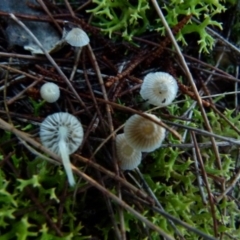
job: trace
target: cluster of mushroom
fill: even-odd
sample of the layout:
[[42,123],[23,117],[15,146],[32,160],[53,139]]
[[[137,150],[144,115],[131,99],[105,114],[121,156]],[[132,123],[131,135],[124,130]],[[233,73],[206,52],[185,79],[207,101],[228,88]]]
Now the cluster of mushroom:
[[[71,186],[75,185],[75,182],[71,167],[69,156],[72,153],[76,151],[81,144],[83,139],[83,135],[84,135],[82,126],[78,119],[74,116],[68,113],[64,112],[59,112],[48,116],[40,125],[40,138],[43,145],[61,157],[68,179],[68,181]],[[62,41],[67,43],[74,47],[83,47],[89,43],[89,38],[85,32],[81,29],[77,27],[73,27],[69,32],[64,29]],[[58,85],[52,82],[48,82],[43,84],[40,90],[40,95],[46,102],[50,103],[54,103],[59,99],[60,95],[60,90]]]
[[[48,116],[40,125],[40,138],[43,145],[56,154],[61,157],[68,179],[70,186],[75,186],[75,181],[73,175],[69,158],[70,154],[76,151],[81,144],[83,139],[83,129],[81,124],[76,117],[68,113],[64,112],[59,112]],[[60,91],[59,87],[54,83],[48,82],[43,84],[40,90],[41,97],[46,101],[50,103],[56,102],[60,96]]]
[[[77,27],[74,27],[70,29],[72,30],[67,31],[65,27],[63,33],[62,41],[65,42],[74,47],[81,47],[86,46],[89,42],[90,41],[88,36],[81,28]],[[42,98],[46,101],[50,103],[56,102],[59,99],[60,95],[60,91],[58,85],[55,84],[50,82],[46,82],[41,88],[40,93]],[[65,22],[65,23],[66,25],[71,23]]]
[[[140,164],[142,157],[142,152],[150,152],[160,147],[165,137],[165,128],[161,127],[159,123],[162,121],[156,116],[152,114],[146,114],[146,118],[139,115],[135,114],[126,121],[123,134],[118,134],[116,137],[116,147],[120,168],[123,170],[131,170],[135,168]],[[48,116],[42,123],[40,127],[40,138],[43,145],[61,157],[68,179],[70,185],[73,186],[75,182],[73,175],[69,158],[70,154],[76,151],[81,144],[83,139],[83,129],[81,124],[76,117],[68,113],[60,112]],[[158,106],[165,106],[171,103],[177,95],[178,87],[176,80],[170,75],[167,73],[157,72],[155,73],[150,73],[144,78],[140,93],[142,97],[152,104]],[[43,99],[51,103],[56,101],[60,95],[60,91],[57,85],[53,83],[45,83],[42,87],[40,92]]]
[[[116,151],[119,162],[119,165],[122,170],[132,170],[137,167],[140,163],[142,158],[142,152],[150,152],[160,147],[165,137],[166,130],[157,123],[162,121],[158,117],[152,114],[146,114],[149,118],[145,118],[139,115],[135,114],[128,119],[125,124],[124,129],[124,133],[116,135]],[[146,75],[141,86],[140,95],[151,104],[158,106],[166,106],[172,103],[176,96],[178,91],[178,86],[176,81],[170,74],[163,72],[156,72],[154,73],[150,73]]]
[[[40,125],[40,138],[43,145],[56,154],[61,157],[68,179],[70,186],[75,185],[75,181],[73,175],[69,158],[70,154],[76,151],[81,144],[83,139],[83,135],[84,135],[82,126],[78,119],[74,116],[68,113],[64,112],[59,112],[48,116]],[[48,82],[41,86],[40,94],[42,98],[46,101],[50,103],[56,102],[60,96],[60,91],[59,87],[54,83]]]

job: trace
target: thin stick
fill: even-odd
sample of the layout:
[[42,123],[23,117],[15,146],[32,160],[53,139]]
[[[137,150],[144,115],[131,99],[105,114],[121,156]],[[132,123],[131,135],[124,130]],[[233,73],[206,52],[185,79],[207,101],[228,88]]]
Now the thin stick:
[[32,75],[17,69],[13,68],[9,66],[7,66],[0,64],[0,67],[9,71],[12,72],[16,73],[21,74],[35,80],[39,80],[41,79]]
[[41,0],[37,0],[37,1],[41,6],[47,14],[54,24],[58,30],[61,35],[62,33],[62,29],[58,23],[54,18],[51,13],[48,9],[44,2]]
[[110,107],[108,103],[109,101],[107,95],[106,88],[105,88],[103,80],[100,69],[95,56],[90,45],[89,44],[87,45],[90,55],[90,56],[92,60],[95,70],[97,74],[98,79],[100,84],[103,95],[103,97],[107,104],[106,105],[106,109],[108,120],[110,132],[112,133],[114,129],[112,121],[111,111]]
[[102,126],[104,126],[107,124],[104,124],[105,122],[103,118],[102,114],[100,110],[96,99],[92,89],[92,85],[91,85],[88,77],[88,73],[86,69],[85,60],[85,53],[83,56],[83,64],[82,69],[83,67],[83,72],[85,79],[87,85],[90,93],[91,98],[92,102],[93,100],[94,106],[96,109],[98,116],[100,119]]
[[240,140],[232,138],[225,137],[223,136],[208,132],[208,131],[201,129],[188,126],[183,125],[178,123],[170,122],[172,121],[162,120],[165,122],[169,124],[170,125],[178,127],[185,129],[192,130],[192,131],[200,134],[205,136],[214,137],[222,140],[227,141],[230,143],[234,144],[238,146],[240,146]]
[[70,80],[71,82],[74,78],[78,65],[80,59],[81,51],[82,53],[82,48],[80,47],[76,47],[74,53],[75,53],[74,56],[75,54],[74,65],[70,76]]
[[200,151],[198,147],[198,146],[195,134],[194,132],[191,132],[191,137],[192,135],[193,142],[195,146],[196,155],[198,159],[201,169],[201,170],[206,187],[208,193],[208,197],[210,205],[211,213],[212,213],[214,232],[216,238],[218,235],[218,226],[216,218],[216,214],[214,206],[214,202],[210,188],[210,185],[209,185],[207,176],[204,165]]
[[236,185],[240,178],[240,169],[234,178],[231,182],[231,183],[220,196],[217,197],[216,201],[219,202],[227,195],[229,191],[231,191],[232,188]]
[[75,17],[75,14],[71,6],[72,5],[70,5],[68,0],[64,0],[66,6],[72,17]]
[[30,152],[38,157],[39,157],[44,160],[52,163],[56,165],[61,165],[61,163],[59,162],[55,162],[57,161],[52,159],[48,157],[47,157],[41,153],[37,151],[32,147],[25,141],[19,137],[18,138],[19,140]]
[[9,75],[9,71],[7,71],[4,78],[4,84],[3,97],[4,105],[6,112],[7,118],[8,116],[8,120],[11,124],[12,122],[11,117],[9,113],[9,109],[7,103],[7,82]]
[[[161,145],[161,148],[178,147],[176,148],[190,148],[194,147],[193,143],[187,143],[179,144],[165,143]],[[209,142],[198,143],[198,147],[201,148],[208,148],[212,146],[212,142],[208,141]],[[223,147],[227,146],[231,146],[232,144],[232,143],[225,141],[221,141],[223,142],[216,142],[216,145],[219,146]]]
[[194,144],[193,140],[191,136],[191,141],[193,144],[192,150],[194,163],[195,167],[195,171],[197,178],[198,185],[200,194],[202,199],[203,204],[206,205],[207,203],[206,197],[203,189],[203,183],[202,176],[200,174],[199,164],[197,160],[197,156],[195,146],[195,142]]
[[33,82],[23,90],[7,101],[7,105],[9,105],[13,103],[18,99],[29,89],[33,87],[41,81],[42,79],[37,80],[39,81],[35,81]]

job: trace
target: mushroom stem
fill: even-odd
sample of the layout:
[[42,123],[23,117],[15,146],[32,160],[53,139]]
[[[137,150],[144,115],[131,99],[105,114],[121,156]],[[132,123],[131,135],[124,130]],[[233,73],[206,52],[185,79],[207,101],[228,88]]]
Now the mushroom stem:
[[71,167],[70,158],[69,160],[69,155],[68,151],[69,152],[66,144],[64,140],[62,138],[59,142],[59,149],[63,164],[64,167],[68,178],[68,183],[69,181],[70,186],[74,186],[75,185],[75,181]]

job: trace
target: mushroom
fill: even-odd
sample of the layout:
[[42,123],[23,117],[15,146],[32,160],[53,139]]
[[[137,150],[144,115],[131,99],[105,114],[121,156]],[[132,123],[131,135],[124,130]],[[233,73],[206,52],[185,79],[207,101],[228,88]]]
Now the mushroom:
[[[140,116],[136,114],[132,116],[126,121],[124,128],[124,132],[127,143],[136,150],[146,152],[150,152],[160,147],[165,137],[165,128],[164,128],[152,121]],[[154,120],[160,122],[160,119],[156,116],[152,114],[146,114]]]
[[126,141],[125,136],[124,134],[118,134],[116,137],[116,151],[119,162],[119,165],[122,170],[132,170],[134,169],[141,163],[142,155],[141,151],[139,151],[130,146]]
[[163,72],[156,72],[154,73],[150,73],[145,76],[141,87],[140,94],[142,98],[148,101],[148,103],[152,104],[156,106],[166,106],[172,103],[172,102],[176,97],[178,91],[178,87],[177,82],[170,74]]
[[67,43],[74,47],[82,47],[88,44],[90,40],[89,39],[88,35],[82,29],[75,27],[76,28],[72,28],[68,33],[64,34],[65,35],[64,38]]
[[40,125],[40,138],[43,145],[61,157],[68,179],[70,186],[74,186],[75,182],[70,163],[69,156],[72,153],[76,151],[81,144],[83,139],[83,135],[84,135],[82,126],[78,119],[74,116],[68,113],[63,112],[59,112],[48,116]]
[[46,82],[48,83],[43,84],[40,90],[40,94],[42,98],[46,101],[50,103],[56,102],[59,99],[60,95],[60,90],[57,84],[50,82]]

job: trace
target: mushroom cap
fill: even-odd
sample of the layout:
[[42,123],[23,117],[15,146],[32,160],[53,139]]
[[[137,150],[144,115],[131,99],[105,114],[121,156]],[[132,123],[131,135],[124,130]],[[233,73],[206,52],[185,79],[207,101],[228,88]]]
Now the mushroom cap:
[[60,95],[60,90],[57,84],[50,82],[46,82],[48,83],[43,84],[40,90],[40,94],[42,98],[46,101],[50,103],[56,102],[59,99]]
[[[160,147],[165,137],[165,132],[166,132],[165,128],[164,128],[148,119],[144,118],[139,115],[136,114],[132,116],[126,121],[124,128],[124,132],[126,140],[130,146],[139,151],[148,152],[154,151],[156,149]],[[153,119],[160,122],[160,119],[156,116],[152,114],[146,114],[149,116]]]
[[134,169],[141,163],[142,155],[141,151],[139,151],[133,148],[126,142],[125,135],[123,134],[118,134],[116,137],[116,151],[119,162],[119,165],[122,170],[132,170]]
[[60,156],[61,156],[59,145],[62,136],[64,136],[64,141],[66,142],[66,146],[68,151],[68,155],[76,151],[81,144],[84,136],[82,125],[76,117],[68,113],[63,112],[59,112],[48,116],[41,124],[40,127],[40,137],[42,144],[53,152]]
[[82,47],[88,44],[89,42],[90,41],[88,36],[82,29],[78,28],[73,28],[66,34],[65,39],[65,41],[72,46],[77,47]]
[[163,72],[154,72],[156,73],[151,73],[147,74],[143,80],[143,82],[140,90],[140,94],[143,99],[148,100],[149,103],[154,105],[157,106],[166,106],[172,103],[172,102],[176,97],[178,90],[178,85],[176,80],[170,74]]

